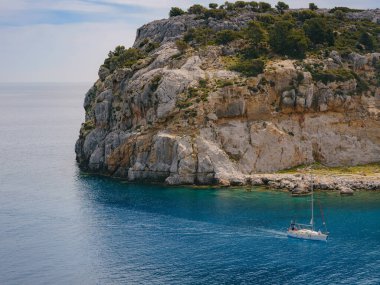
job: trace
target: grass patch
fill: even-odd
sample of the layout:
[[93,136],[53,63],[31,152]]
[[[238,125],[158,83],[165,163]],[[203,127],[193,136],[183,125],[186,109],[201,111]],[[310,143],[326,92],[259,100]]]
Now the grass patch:
[[360,175],[371,176],[380,174],[380,162],[374,163],[364,165],[341,167],[328,167],[323,165],[319,163],[315,163],[310,165],[303,165],[288,169],[279,171],[278,173],[287,174],[304,174],[327,175]]
[[227,79],[218,79],[216,83],[218,88],[221,88],[234,85],[234,81]]
[[352,72],[349,70],[342,68],[341,69],[329,70],[320,70],[313,72],[312,73],[313,79],[316,81],[321,81],[325,84],[336,81],[338,82],[342,82],[350,80],[355,78]]

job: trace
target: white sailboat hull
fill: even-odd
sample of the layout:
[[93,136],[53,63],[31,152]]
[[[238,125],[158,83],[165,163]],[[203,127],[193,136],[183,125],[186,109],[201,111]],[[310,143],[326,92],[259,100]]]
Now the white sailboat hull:
[[327,241],[328,235],[318,231],[319,232],[307,229],[302,229],[298,230],[288,230],[287,235],[288,237],[300,239],[310,240],[323,241]]

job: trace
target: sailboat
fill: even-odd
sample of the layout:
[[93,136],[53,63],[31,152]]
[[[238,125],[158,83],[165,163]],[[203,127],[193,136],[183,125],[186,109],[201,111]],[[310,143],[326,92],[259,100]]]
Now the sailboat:
[[[303,239],[307,240],[326,241],[327,241],[328,235],[329,234],[326,230],[323,232],[320,230],[316,231],[315,229],[314,214],[314,199],[313,186],[312,184],[311,197],[311,219],[310,224],[301,224],[294,222],[296,221],[291,221],[291,223],[287,231],[287,236],[293,238]],[[324,221],[323,224],[325,225]]]

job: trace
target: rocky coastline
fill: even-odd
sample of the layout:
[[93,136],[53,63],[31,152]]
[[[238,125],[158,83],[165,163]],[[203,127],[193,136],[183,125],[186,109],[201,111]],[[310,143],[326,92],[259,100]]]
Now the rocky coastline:
[[248,178],[247,183],[248,185],[257,186],[264,186],[272,189],[287,190],[291,192],[295,196],[308,194],[311,190],[312,186],[314,190],[327,191],[338,191],[343,195],[353,195],[355,191],[361,191],[365,190],[370,191],[380,191],[380,175],[371,177],[360,175],[316,175],[294,174],[257,174]]
[[[228,20],[202,19],[198,16],[187,14],[153,22],[139,28],[133,50],[116,49],[99,69],[99,78],[85,96],[84,107],[86,114],[75,149],[77,162],[82,170],[135,182],[161,182],[171,185],[220,185],[225,186],[262,185],[278,189],[286,189],[295,194],[307,192],[311,183],[306,176],[295,174],[274,174],[279,171],[302,165],[320,163],[329,167],[360,165],[380,162],[380,88],[378,84],[380,52],[355,52],[343,53],[332,49],[318,56],[312,55],[300,60],[283,57],[276,57],[266,60],[265,65],[257,74],[247,76],[228,67],[238,50],[239,40],[221,45],[191,46],[191,41],[185,49],[179,43],[192,28],[205,26],[215,32],[227,29],[237,30],[246,28],[248,22],[261,16],[251,12],[230,14]],[[350,194],[354,190],[380,190],[379,176],[341,175],[318,176],[314,183],[316,190],[339,190],[343,194]],[[132,57],[137,60],[126,67],[118,67],[114,62],[120,54]]]

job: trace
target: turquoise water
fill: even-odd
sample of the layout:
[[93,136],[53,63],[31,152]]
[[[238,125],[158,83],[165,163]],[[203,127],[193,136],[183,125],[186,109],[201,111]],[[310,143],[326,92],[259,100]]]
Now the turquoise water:
[[269,191],[257,188],[247,189],[198,189],[132,184],[81,174],[75,165],[74,146],[83,117],[82,98],[89,84],[9,85],[0,85],[0,284],[380,284],[380,193],[363,192],[351,197],[341,197],[335,193],[317,193],[317,198],[322,202],[331,235],[327,243],[310,242],[288,239],[284,233],[291,219],[297,216],[301,222],[310,220],[308,198],[291,198],[288,193]]

